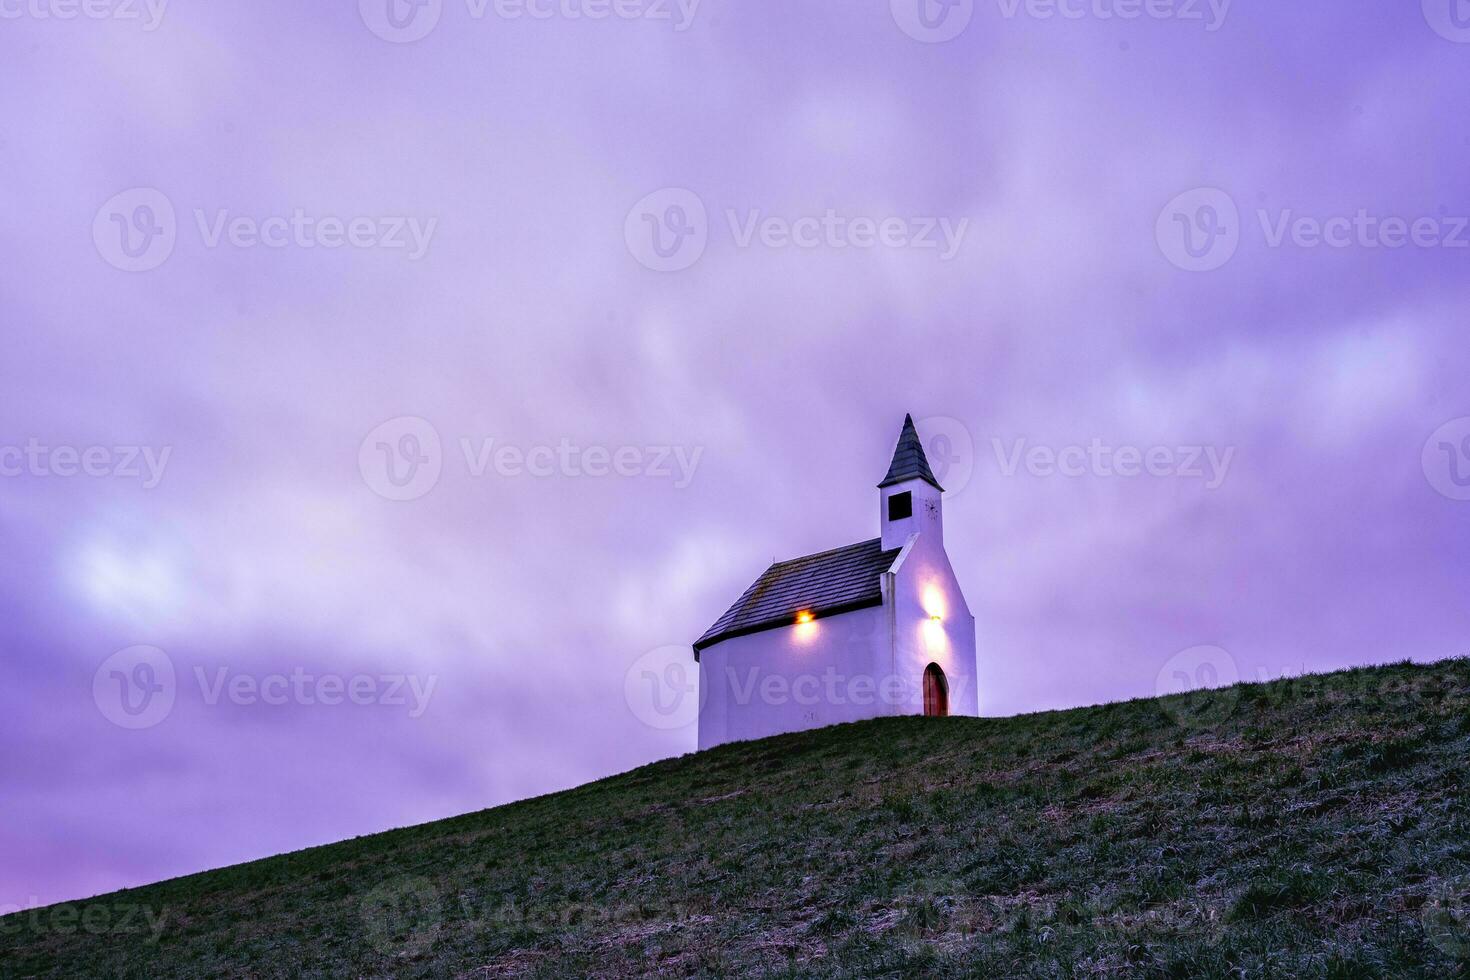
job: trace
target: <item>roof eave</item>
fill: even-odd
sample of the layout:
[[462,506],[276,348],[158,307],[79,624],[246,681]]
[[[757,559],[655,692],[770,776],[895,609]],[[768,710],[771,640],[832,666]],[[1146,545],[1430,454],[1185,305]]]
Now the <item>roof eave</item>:
[[[695,660],[699,660],[702,651],[722,641],[761,632],[797,625],[788,615],[780,618],[725,631],[706,638],[702,638],[693,644]],[[863,609],[882,605],[883,600],[881,596],[860,600],[813,612],[812,617],[813,621]]]
[[876,486],[881,489],[916,480],[926,482],[940,492],[945,492],[942,486],[935,480],[921,474],[913,474],[885,480]]

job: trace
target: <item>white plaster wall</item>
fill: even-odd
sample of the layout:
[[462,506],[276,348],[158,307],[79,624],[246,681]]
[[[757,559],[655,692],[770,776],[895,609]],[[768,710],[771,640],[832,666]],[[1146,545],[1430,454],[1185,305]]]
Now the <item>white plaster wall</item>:
[[895,713],[897,703],[907,697],[892,680],[892,652],[886,608],[878,606],[814,620],[810,623],[768,630],[722,641],[702,651],[700,665],[703,706],[699,716],[698,746],[701,750],[728,742],[759,738]]
[[930,662],[939,664],[949,682],[949,708],[952,715],[979,716],[976,651],[975,620],[967,605],[938,534],[931,529],[919,533],[908,553],[904,555],[892,586],[892,600],[895,604],[895,649],[896,673],[903,681],[908,696],[901,713],[923,714],[922,674]]
[[[880,526],[885,550],[906,546],[897,574],[883,573],[884,605],[727,640],[702,651],[700,668],[702,706],[698,727],[698,748],[888,715],[923,713],[923,672],[930,663],[938,663],[948,680],[951,715],[979,716],[975,623],[944,549],[941,493],[923,481],[913,480],[880,491]],[[914,515],[901,521],[886,521],[886,500],[891,494],[907,490],[914,493]]]
[[[942,494],[925,481],[915,479],[881,489],[879,493],[881,544],[884,551],[902,547],[913,533],[925,533],[933,540],[943,541],[942,506]],[[911,517],[895,521],[888,521],[888,497],[905,492],[911,493],[913,500],[913,513]]]

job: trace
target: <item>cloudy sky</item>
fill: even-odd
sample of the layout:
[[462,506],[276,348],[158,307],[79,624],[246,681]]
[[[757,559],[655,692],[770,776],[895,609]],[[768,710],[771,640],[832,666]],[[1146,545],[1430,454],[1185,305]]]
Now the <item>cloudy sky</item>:
[[997,715],[1155,694],[1184,674],[1249,680],[1378,661],[1470,654],[1470,343],[1470,127],[1470,24],[1448,0],[1378,4],[1197,0],[923,0],[618,0],[337,0],[331,3],[0,0],[0,250],[0,659],[0,907],[61,900],[471,810],[578,783],[694,748],[694,732],[637,703],[645,669],[677,686],[687,646],[769,562],[876,536],[877,491],[905,411],[913,413],[946,487],[946,543],[978,619],[982,712]]

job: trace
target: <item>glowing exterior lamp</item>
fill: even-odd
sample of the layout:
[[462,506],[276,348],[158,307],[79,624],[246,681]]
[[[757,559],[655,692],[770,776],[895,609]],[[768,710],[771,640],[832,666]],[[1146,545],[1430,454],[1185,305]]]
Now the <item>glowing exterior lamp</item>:
[[930,584],[923,589],[920,599],[920,603],[923,609],[932,619],[937,620],[947,613],[947,602],[943,591],[936,585]]
[[948,651],[948,638],[945,632],[941,616],[936,614],[931,616],[922,623],[922,630],[925,647],[929,656],[937,658],[943,657]]
[[810,642],[816,638],[819,628],[812,611],[803,609],[797,612],[795,619],[795,637],[798,643],[805,644]]

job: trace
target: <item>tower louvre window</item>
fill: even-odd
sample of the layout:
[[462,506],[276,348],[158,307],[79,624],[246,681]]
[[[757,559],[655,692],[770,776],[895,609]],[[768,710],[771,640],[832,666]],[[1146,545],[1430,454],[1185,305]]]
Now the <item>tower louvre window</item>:
[[902,520],[913,516],[912,494],[909,490],[901,493],[894,494],[888,498],[888,521],[894,521]]

